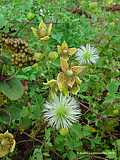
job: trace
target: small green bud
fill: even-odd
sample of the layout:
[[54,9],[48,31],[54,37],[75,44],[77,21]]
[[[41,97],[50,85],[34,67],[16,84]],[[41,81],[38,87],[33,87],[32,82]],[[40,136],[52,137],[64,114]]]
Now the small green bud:
[[33,20],[35,16],[35,14],[31,12],[28,12],[27,17],[28,20]]
[[37,61],[42,60],[44,56],[42,53],[35,53],[34,55],[34,59]]
[[68,128],[61,128],[59,131],[62,136],[66,136],[69,132]]
[[49,53],[49,58],[52,62],[54,60],[58,57],[58,53],[54,51]]
[[73,75],[73,71],[71,70],[67,70],[65,73],[66,76],[68,77],[72,77]]
[[114,109],[116,110],[113,110],[113,114],[119,114],[119,110],[118,109]]

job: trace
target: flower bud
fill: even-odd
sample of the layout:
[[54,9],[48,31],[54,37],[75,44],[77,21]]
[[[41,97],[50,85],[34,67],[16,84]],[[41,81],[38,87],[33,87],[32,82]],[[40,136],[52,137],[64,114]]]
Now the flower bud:
[[72,77],[73,75],[73,71],[71,70],[67,70],[65,73],[66,76],[68,77]]
[[58,57],[58,53],[54,51],[52,52],[50,52],[49,54],[49,58],[52,62],[53,61]]
[[62,136],[63,136],[67,135],[69,131],[68,128],[61,128],[59,131]]
[[35,60],[38,61],[42,59],[43,59],[44,55],[41,53],[35,53],[34,56]]
[[28,20],[33,20],[35,16],[35,14],[31,12],[28,12],[27,17]]

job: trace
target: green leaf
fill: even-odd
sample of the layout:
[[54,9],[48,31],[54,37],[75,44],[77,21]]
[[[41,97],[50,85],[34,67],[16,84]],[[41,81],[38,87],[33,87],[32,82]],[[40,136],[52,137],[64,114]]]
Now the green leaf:
[[28,159],[30,160],[43,160],[43,156],[42,153],[41,148],[35,148],[35,149],[32,156]]
[[13,4],[14,3],[16,7],[18,7],[22,8],[22,10],[30,9],[32,7],[33,1],[34,0],[26,0],[28,1],[24,0],[13,0]]
[[104,154],[108,157],[106,158],[112,159],[116,159],[116,152],[113,150],[107,150],[107,148],[104,152]]
[[32,121],[29,117],[28,119],[28,116],[24,117],[22,117],[20,121],[20,128],[25,129],[23,130],[30,128],[31,124],[32,126]]
[[11,64],[10,58],[7,57],[2,55],[1,57],[0,55],[0,63],[4,64],[8,65],[6,64]]
[[49,129],[45,129],[45,139],[46,141],[50,140],[51,130],[51,128],[47,128]]
[[25,75],[16,75],[17,78],[22,80],[25,79],[23,80],[28,80],[28,77]]
[[119,146],[120,148],[120,139],[118,139],[116,140],[117,146]]
[[18,79],[13,78],[9,80],[0,81],[0,91],[4,93],[8,98],[12,100],[16,100],[20,98],[23,94],[24,92],[22,84]]
[[69,160],[73,160],[77,159],[77,158],[76,154],[72,151],[69,151],[67,154],[67,156]]
[[82,128],[80,124],[73,124],[71,128],[70,129],[70,135],[75,136],[78,138],[81,138],[82,137],[81,132],[81,128]]
[[84,125],[82,129],[83,138],[84,137],[89,137],[91,134],[91,127],[86,125]]
[[117,139],[116,141],[116,145],[119,151],[120,151],[120,139]]
[[115,81],[111,81],[108,86],[108,89],[109,93],[113,94],[113,93],[117,92],[118,86],[119,88],[120,83]]
[[60,43],[63,36],[62,33],[54,33],[56,34],[52,34],[52,38],[54,39],[59,43]]
[[13,124],[15,120],[20,120],[20,114],[22,110],[22,106],[18,104],[12,104],[8,106],[5,106],[6,111],[10,113],[12,123],[13,121]]
[[11,116],[9,112],[8,111],[4,109],[0,109],[0,123],[7,124],[9,124],[11,120]]
[[4,26],[6,22],[5,19],[5,18],[3,14],[0,14],[0,28]]
[[77,94],[79,91],[80,86],[78,85],[74,87],[71,89],[71,91],[73,95],[77,95]]

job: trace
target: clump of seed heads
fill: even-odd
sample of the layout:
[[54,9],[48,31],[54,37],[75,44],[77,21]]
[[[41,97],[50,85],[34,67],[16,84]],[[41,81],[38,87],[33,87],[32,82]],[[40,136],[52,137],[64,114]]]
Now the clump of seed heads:
[[18,68],[25,67],[31,65],[33,65],[36,61],[33,54],[32,53],[29,47],[28,48],[28,43],[23,40],[19,38],[15,38],[5,33],[2,33],[1,40],[2,45],[9,49],[10,50],[12,54],[11,53],[12,60],[12,64],[18,67]]

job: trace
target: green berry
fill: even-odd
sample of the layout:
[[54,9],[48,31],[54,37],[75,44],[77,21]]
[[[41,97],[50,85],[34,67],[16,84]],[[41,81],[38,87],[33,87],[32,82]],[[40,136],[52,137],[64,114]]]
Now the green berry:
[[56,52],[50,52],[49,54],[49,58],[51,61],[56,59],[58,57],[58,53]]
[[71,70],[67,70],[65,73],[66,76],[68,77],[72,77],[73,75],[73,71]]
[[33,20],[35,16],[35,14],[31,12],[28,12],[27,17],[28,20]]

